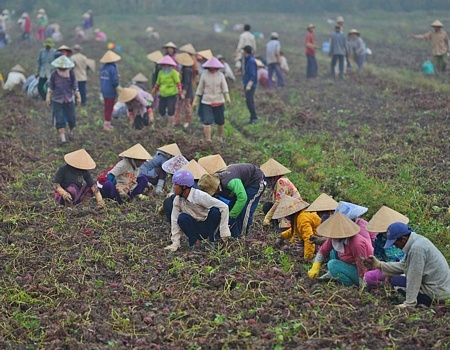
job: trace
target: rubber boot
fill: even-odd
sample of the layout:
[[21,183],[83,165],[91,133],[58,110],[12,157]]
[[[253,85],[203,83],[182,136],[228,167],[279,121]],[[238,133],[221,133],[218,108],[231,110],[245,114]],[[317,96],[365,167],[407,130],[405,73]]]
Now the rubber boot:
[[63,144],[67,142],[65,134],[65,128],[62,128],[58,129],[58,131],[60,136],[61,142],[62,144],[63,142]]
[[164,184],[166,182],[162,179],[159,179],[157,183],[155,193],[162,193]]
[[208,142],[212,142],[211,137],[212,128],[211,125],[204,125],[203,128],[204,133],[205,137],[205,140]]
[[70,129],[68,137],[69,141],[74,141],[74,132],[75,128],[71,128],[73,129]]
[[223,143],[223,139],[224,125],[219,125],[217,126],[218,134],[218,141],[221,143]]

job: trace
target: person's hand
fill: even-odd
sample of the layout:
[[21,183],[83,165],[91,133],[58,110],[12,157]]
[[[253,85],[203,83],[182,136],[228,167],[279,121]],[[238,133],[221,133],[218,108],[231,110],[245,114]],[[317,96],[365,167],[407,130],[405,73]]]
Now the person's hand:
[[184,100],[186,97],[186,90],[183,90],[180,95],[181,100]]
[[119,94],[120,94],[123,88],[121,86],[117,86],[115,89],[116,93]]
[[313,235],[310,236],[309,240],[312,244],[319,245],[323,245],[324,243],[327,239],[328,238],[324,237],[313,234]]
[[231,102],[231,101],[229,93],[226,93],[225,95],[225,99],[228,105],[229,104],[230,106]]
[[317,262],[314,262],[311,269],[308,272],[308,276],[310,279],[314,279],[318,277],[320,272],[321,263]]
[[63,195],[61,195],[64,200],[64,201],[72,203],[70,202],[72,202],[72,198],[70,194],[70,193],[67,192],[67,191],[63,191],[65,192],[61,194]]
[[363,264],[367,269],[374,270],[381,269],[381,263],[375,256],[371,255],[366,258],[367,257],[361,257],[361,260]]
[[365,289],[367,287],[367,283],[364,277],[359,277],[359,285],[360,289]]
[[51,94],[49,93],[47,93],[46,98],[46,104],[49,108],[51,105]]
[[81,105],[81,96],[79,91],[75,92],[75,94],[76,102],[77,106]]
[[177,245],[173,244],[170,245],[165,247],[164,250],[171,251],[169,252],[174,252],[178,250],[179,247]]
[[34,75],[36,79],[37,78],[39,77],[39,73],[35,73]]
[[245,89],[246,91],[250,91],[253,85],[253,81],[249,81],[246,86]]
[[199,102],[199,98],[200,99],[198,95],[196,95],[193,100],[192,105],[191,104],[192,109],[195,109],[197,106]]
[[154,90],[153,88],[150,93],[151,93],[152,96],[154,96],[156,92],[155,88]]

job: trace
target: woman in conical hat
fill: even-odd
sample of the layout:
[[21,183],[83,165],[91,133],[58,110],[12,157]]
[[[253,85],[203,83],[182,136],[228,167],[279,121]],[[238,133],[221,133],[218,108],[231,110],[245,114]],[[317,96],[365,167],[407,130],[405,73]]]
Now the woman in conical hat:
[[128,116],[130,120],[130,125],[132,125],[135,129],[140,130],[145,126],[149,126],[149,123],[153,124],[154,120],[153,109],[152,110],[153,97],[147,92],[135,85],[131,85],[130,87],[126,87],[119,93],[118,101],[126,104],[126,107],[128,111]]
[[173,143],[158,148],[155,154],[152,158],[141,165],[140,169],[141,173],[145,176],[152,185],[156,186],[156,193],[161,193],[167,178],[167,174],[162,167],[163,164],[173,157],[182,154],[177,144]]
[[146,161],[152,159],[151,155],[148,153],[142,145],[138,143],[118,155],[123,158],[113,167],[108,170],[106,174],[107,179],[103,184],[101,191],[103,197],[115,200],[120,204],[131,199],[148,190],[148,179],[140,173],[140,166]]
[[229,104],[231,103],[228,86],[224,74],[218,70],[224,67],[217,58],[212,57],[202,65],[206,70],[202,73],[192,105],[193,108],[196,108],[200,101],[201,96],[201,108],[203,117],[202,121],[204,134],[206,142],[212,142],[211,136],[212,132],[212,125],[214,122],[217,126],[217,137],[219,142],[223,144],[223,134],[225,121],[224,117],[225,105],[225,101]]
[[[261,165],[260,168],[264,173],[268,188],[272,189],[272,201],[264,203],[263,208],[263,212],[265,213],[265,217],[263,223],[264,226],[270,226],[272,223],[272,218],[282,197],[287,196],[297,199],[302,199],[296,187],[285,175],[292,172],[271,157],[267,162]],[[285,218],[281,218],[276,222],[277,230],[284,230],[291,227],[290,221]]]
[[108,50],[99,61],[103,64],[100,71],[100,89],[103,97],[104,103],[104,123],[103,128],[106,132],[110,130],[114,127],[111,124],[112,117],[115,101],[122,89],[119,82],[118,66],[117,62],[121,60],[121,57],[117,54],[110,50]]
[[181,86],[182,90],[178,104],[178,114],[176,111],[174,118],[174,125],[181,125],[181,114],[185,115],[184,116],[184,121],[183,128],[187,129],[192,119],[192,112],[191,110],[194,93],[193,89],[194,73],[193,69],[194,61],[190,54],[183,52],[176,55],[176,60],[181,67]]
[[52,73],[49,80],[46,101],[47,105],[52,107],[53,114],[56,122],[55,126],[60,136],[61,143],[65,144],[67,142],[65,133],[66,125],[66,118],[69,128],[69,141],[73,141],[74,134],[74,130],[76,126],[76,113],[74,99],[79,106],[81,103],[81,96],[79,92],[77,80],[73,71],[74,63],[67,57],[63,55],[51,62],[52,67],[57,68]]
[[367,270],[363,263],[363,258],[368,258],[374,251],[371,242],[359,234],[360,227],[343,214],[338,212],[334,214],[317,228],[317,234],[328,238],[320,248],[314,260],[313,266],[308,272],[309,278],[314,279],[318,277],[322,263],[328,258],[328,272],[319,279],[334,279],[347,286],[355,285],[360,286],[365,285],[364,276]]
[[305,260],[310,260],[313,258],[315,251],[315,245],[310,242],[310,237],[314,234],[316,234],[317,227],[321,224],[321,218],[314,212],[307,212],[303,209],[308,208],[309,204],[301,199],[295,198],[285,195],[281,199],[276,209],[273,214],[273,219],[286,218],[292,222],[291,228],[286,230],[281,233],[281,238],[285,240],[290,238],[290,242],[297,245],[299,249],[299,255],[301,254]]
[[164,55],[168,55],[169,56],[175,61],[176,55],[177,47],[174,43],[170,41],[162,46],[162,48],[164,51]]
[[11,68],[10,72],[8,74],[7,79],[3,86],[3,90],[8,90],[12,89],[16,86],[17,86],[26,82],[25,73],[25,71],[23,67],[17,64],[15,66]]
[[103,206],[104,204],[102,197],[98,189],[95,181],[92,177],[89,171],[95,169],[96,165],[94,161],[85,149],[81,149],[67,154],[64,157],[66,164],[61,166],[57,171],[54,178],[55,198],[56,202],[61,205],[75,205],[89,202],[90,198],[94,195],[97,201],[97,206]]

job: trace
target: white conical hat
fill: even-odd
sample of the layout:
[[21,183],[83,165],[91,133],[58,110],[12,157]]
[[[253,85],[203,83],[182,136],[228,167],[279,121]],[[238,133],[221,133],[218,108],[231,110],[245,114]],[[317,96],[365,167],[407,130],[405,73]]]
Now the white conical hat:
[[300,199],[297,199],[290,196],[284,195],[280,200],[278,205],[273,215],[272,219],[276,219],[283,218],[296,213],[308,207],[310,204]]
[[152,159],[152,157],[145,149],[140,143],[135,144],[135,145],[119,154],[120,157],[124,157],[129,158],[141,160],[148,160]]
[[208,172],[200,165],[195,160],[191,160],[188,164],[184,165],[180,170],[185,170],[190,171],[193,175],[195,180],[197,180],[201,178],[203,174],[208,174]]
[[386,206],[382,206],[373,216],[366,226],[366,230],[370,232],[387,232],[387,228],[394,222],[401,222],[408,225],[409,218],[398,212]]
[[214,174],[217,171],[227,166],[220,154],[214,154],[216,155],[211,155],[203,157],[198,159],[198,163],[210,174]]
[[433,27],[443,27],[442,21],[441,23],[439,20],[436,20],[430,25]]
[[58,68],[69,69],[74,67],[74,63],[66,56],[63,55],[59,57],[51,62],[51,66]]
[[15,65],[15,66],[11,68],[11,71],[15,72],[24,73],[25,73],[25,71],[23,67],[18,64]]
[[269,160],[260,166],[260,168],[263,172],[266,177],[272,177],[276,176],[283,175],[290,173],[291,171],[278,162],[272,158],[269,159]]
[[322,193],[316,200],[312,202],[310,206],[305,210],[309,212],[320,211],[330,211],[335,210],[338,205],[338,202],[337,202],[330,196],[324,193]]
[[166,161],[162,164],[162,168],[165,172],[173,175],[174,174],[178,171],[189,162],[187,160],[182,154],[179,154],[175,156]]
[[343,238],[347,238],[355,236],[360,231],[360,227],[346,216],[340,213],[336,213],[331,215],[328,219],[317,227],[317,233],[321,236],[338,239]]
[[121,60],[121,56],[120,56],[112,51],[110,50],[108,50],[102,57],[100,60],[101,63],[112,63]]
[[162,48],[165,48],[170,47],[176,49],[177,47],[174,43],[170,41],[171,42],[169,42],[162,46]]
[[96,165],[95,161],[92,158],[85,149],[81,149],[67,154],[64,157],[65,162],[69,165],[75,168],[83,170],[90,170],[95,169]]
[[177,156],[175,155],[181,154],[181,152],[177,144],[176,143],[172,143],[172,144],[165,145],[161,147],[160,147],[157,149],[172,156]]
[[133,77],[132,80],[132,81],[139,82],[147,82],[149,81],[147,77],[141,73],[139,73]]

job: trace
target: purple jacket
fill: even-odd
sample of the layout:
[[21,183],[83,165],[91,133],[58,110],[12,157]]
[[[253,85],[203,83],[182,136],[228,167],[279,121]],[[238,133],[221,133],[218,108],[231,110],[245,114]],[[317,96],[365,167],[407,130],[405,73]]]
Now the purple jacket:
[[53,91],[52,97],[52,101],[59,103],[67,103],[73,101],[73,93],[78,90],[78,84],[73,71],[72,68],[69,72],[69,77],[67,78],[61,77],[56,70],[53,71],[50,77],[48,85],[49,89]]

